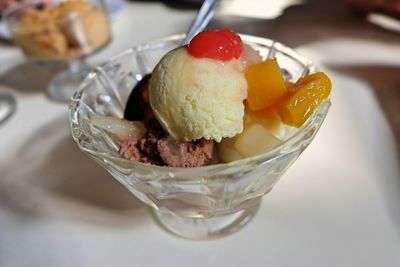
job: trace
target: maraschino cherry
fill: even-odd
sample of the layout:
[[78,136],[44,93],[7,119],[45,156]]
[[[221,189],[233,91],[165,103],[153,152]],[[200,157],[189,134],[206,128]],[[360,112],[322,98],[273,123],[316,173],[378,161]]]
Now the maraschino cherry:
[[238,59],[242,53],[243,47],[242,42],[240,36],[235,33],[229,29],[225,28],[218,30],[206,30],[201,32],[194,37],[189,44],[187,49],[190,55],[197,58],[208,58],[223,61],[228,61],[234,58]]

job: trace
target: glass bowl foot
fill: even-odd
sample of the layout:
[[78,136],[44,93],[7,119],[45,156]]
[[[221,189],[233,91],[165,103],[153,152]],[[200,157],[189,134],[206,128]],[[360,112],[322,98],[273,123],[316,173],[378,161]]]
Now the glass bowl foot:
[[82,59],[80,59],[69,62],[69,68],[57,74],[50,82],[47,89],[47,94],[48,98],[54,101],[67,103],[70,102],[72,96],[74,92],[78,90],[81,83],[86,75],[89,71],[89,68]]
[[255,215],[261,203],[261,197],[255,204],[245,209],[229,215],[219,217],[205,218],[188,218],[180,217],[167,211],[158,210],[152,209],[153,216],[157,222],[162,228],[175,235],[186,239],[201,240],[221,238],[236,232],[246,225]]

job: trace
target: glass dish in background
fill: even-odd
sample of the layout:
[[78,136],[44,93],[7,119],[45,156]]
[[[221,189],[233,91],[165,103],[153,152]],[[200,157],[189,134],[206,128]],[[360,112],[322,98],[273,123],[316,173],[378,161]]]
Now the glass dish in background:
[[[118,155],[119,144],[104,131],[92,125],[90,119],[94,115],[109,115],[122,118],[127,100],[134,86],[146,74],[150,73],[163,55],[178,46],[184,35],[179,35],[131,48],[89,74],[73,97],[70,107],[70,120],[73,137],[81,150],[91,157],[139,199],[150,206],[155,218],[162,227],[179,236],[191,239],[204,239],[215,238],[235,232],[246,224],[255,214],[260,204],[262,196],[269,192],[285,171],[311,142],[321,125],[329,109],[330,101],[325,101],[299,130],[281,144],[265,154],[228,163],[195,168],[173,168],[150,165],[124,159]],[[279,43],[263,38],[241,35],[244,42],[260,52],[263,57],[276,57],[283,68],[286,78],[293,81],[316,70],[311,62],[301,57],[291,49]]]
[[103,9],[103,2],[100,0],[82,1],[34,1],[17,4],[4,12],[4,18],[14,41],[22,50],[28,59],[35,61],[64,61],[69,63],[69,69],[58,74],[52,79],[48,86],[48,97],[53,100],[67,102],[88,72],[89,69],[84,61],[84,57],[98,50],[103,47],[109,42],[111,35],[108,18]]

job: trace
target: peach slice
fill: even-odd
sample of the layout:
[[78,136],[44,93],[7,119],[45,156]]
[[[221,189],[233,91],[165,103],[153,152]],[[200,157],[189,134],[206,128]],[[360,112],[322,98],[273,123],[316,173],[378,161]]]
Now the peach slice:
[[330,80],[327,75],[322,72],[318,72],[301,78],[291,87],[289,92],[286,97],[276,103],[274,107],[285,124],[291,125],[297,127],[301,127],[303,124],[311,115],[320,103],[330,95],[332,85]]
[[272,59],[268,59],[260,63],[252,65],[245,70],[245,75],[248,85],[248,93],[247,102],[251,110],[256,111],[263,109],[271,105],[280,99],[284,97],[287,92],[285,81],[280,68],[276,59],[274,58]]

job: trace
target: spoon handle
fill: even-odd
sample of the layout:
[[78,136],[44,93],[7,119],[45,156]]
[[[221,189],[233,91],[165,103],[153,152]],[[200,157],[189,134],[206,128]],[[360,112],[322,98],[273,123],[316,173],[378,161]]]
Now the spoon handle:
[[184,45],[188,43],[194,36],[205,28],[215,13],[215,9],[218,4],[220,0],[205,0],[202,5],[200,9],[188,30],[185,38],[181,41],[181,45]]

